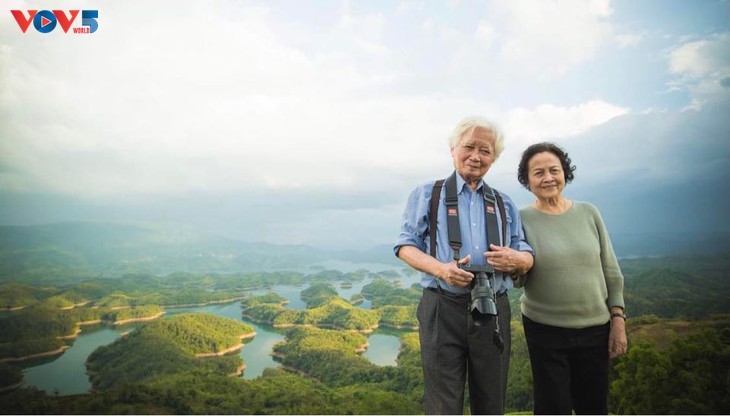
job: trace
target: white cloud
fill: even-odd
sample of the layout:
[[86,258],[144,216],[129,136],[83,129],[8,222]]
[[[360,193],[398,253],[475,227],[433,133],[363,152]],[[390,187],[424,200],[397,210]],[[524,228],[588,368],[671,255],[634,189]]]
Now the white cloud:
[[386,20],[384,16],[380,14],[370,14],[359,16],[347,13],[342,15],[340,20],[334,29],[331,39],[349,39],[355,45],[363,51],[369,54],[387,57],[391,52],[389,47],[383,43],[383,32],[386,25]]
[[494,27],[485,21],[480,21],[478,24],[475,36],[476,36],[477,41],[481,44],[483,48],[489,48],[495,41],[497,36]]
[[423,21],[421,25],[422,29],[428,32],[429,31],[433,30],[435,26],[435,23],[433,19],[432,18],[428,18],[424,20]]
[[[369,159],[377,159],[390,138],[362,122],[381,118],[380,111],[390,105],[370,102],[366,96],[391,81],[389,73],[351,59],[359,53],[385,59],[389,50],[380,42],[384,23],[381,16],[344,16],[327,35],[331,48],[308,51],[292,47],[277,29],[280,25],[265,8],[239,9],[232,15],[197,2],[188,2],[174,14],[152,8],[142,17],[133,9],[106,7],[104,25],[94,38],[20,37],[6,26],[0,51],[3,84],[0,116],[8,121],[0,127],[1,186],[5,189],[40,190],[78,194],[176,193],[199,189],[221,190],[263,186],[282,188],[328,185],[351,186],[353,172]],[[166,33],[174,27],[198,30],[175,30],[175,37]],[[397,113],[402,118],[411,115],[405,107]],[[360,47],[357,53],[346,52],[351,44]],[[319,35],[306,32],[295,40]]]
[[[456,121],[469,114],[482,114],[503,122],[510,141],[507,158],[530,141],[574,136],[629,111],[599,98],[590,101],[574,100],[532,88],[537,77],[557,77],[592,59],[611,33],[609,1],[492,2],[478,14],[457,15],[474,4],[444,6],[459,18],[441,15],[423,16],[423,3],[403,3],[381,13],[359,13],[351,6],[330,13],[321,25],[285,22],[272,6],[242,6],[237,2],[180,1],[173,14],[167,5],[153,1],[144,13],[121,3],[100,6],[104,23],[93,37],[22,35],[11,25],[0,25],[0,153],[0,189],[51,191],[82,195],[224,191],[262,187],[273,189],[303,189],[326,186],[336,189],[379,187],[383,181],[405,183],[451,169],[445,139]],[[516,109],[500,103],[495,92],[510,96],[525,85],[530,94],[528,104]],[[683,64],[678,71],[692,73],[709,66]],[[404,32],[416,50],[398,48]],[[399,30],[406,21],[412,22],[411,32]]]
[[507,119],[505,130],[511,137],[522,142],[533,142],[557,137],[564,138],[574,136],[589,130],[614,118],[628,113],[628,109],[598,100],[594,100],[571,107],[561,107],[553,105],[541,105],[532,109],[518,108],[511,111]]
[[493,168],[492,175],[500,175],[509,184],[513,177],[522,152],[528,145],[542,141],[564,141],[573,139],[613,119],[629,113],[629,109],[598,100],[594,100],[569,107],[564,107],[553,105],[542,105],[532,108],[519,108],[513,109],[503,115],[506,149],[503,155]]
[[669,56],[670,71],[675,74],[686,75],[694,77],[701,77],[709,75],[719,70],[730,68],[730,34],[724,33],[705,39],[684,43],[672,50]]
[[673,48],[669,53],[668,59],[669,71],[678,77],[669,82],[670,89],[688,91],[692,97],[691,108],[698,108],[708,100],[725,99],[730,98],[730,58],[730,33],[726,32],[712,35],[704,39],[687,41]]
[[398,3],[397,11],[401,13],[410,13],[418,11],[422,11],[424,8],[424,3],[416,1],[402,1]]
[[525,71],[549,79],[566,73],[576,66],[586,62],[594,57],[601,45],[607,41],[612,31],[608,18],[612,13],[609,0],[554,0],[542,1],[518,0],[506,2],[495,1],[493,22],[500,23],[500,31],[502,35],[501,58],[510,69],[520,72]]

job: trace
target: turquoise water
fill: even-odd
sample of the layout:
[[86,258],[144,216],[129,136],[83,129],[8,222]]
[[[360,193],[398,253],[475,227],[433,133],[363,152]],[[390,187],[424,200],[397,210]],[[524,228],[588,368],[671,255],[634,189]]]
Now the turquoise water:
[[[91,387],[86,371],[85,362],[92,351],[101,346],[110,344],[122,334],[137,328],[136,324],[115,327],[95,326],[83,327],[82,331],[62,355],[20,363],[24,366],[24,386],[33,386],[53,394],[66,395],[86,393]],[[279,365],[270,354],[275,344],[284,340],[284,332],[270,326],[254,323],[243,318],[243,321],[253,326],[256,332],[255,338],[247,340],[240,352],[246,366],[242,377],[246,379],[254,379],[260,376],[266,368],[274,368]],[[369,349],[362,355],[377,365],[394,365],[400,347],[399,332],[379,329],[369,335]],[[241,319],[241,310],[239,301],[233,303],[196,307],[176,308],[168,309],[165,316],[193,312],[205,312],[237,320]],[[268,290],[252,291],[255,295],[272,291],[289,299],[288,308],[303,310],[306,306],[299,297],[299,293],[308,286],[289,286],[281,285]],[[371,282],[369,277],[360,282],[353,282],[353,288],[341,288],[338,281],[334,285],[342,297],[349,300],[352,295],[359,293],[364,285]],[[370,308],[369,301],[359,307]],[[404,287],[411,284],[404,279]]]
[[33,386],[51,393],[57,393],[61,395],[79,394],[87,392],[91,387],[86,371],[85,363],[88,357],[97,347],[110,344],[123,333],[135,329],[132,325],[110,328],[96,326],[82,328],[82,332],[69,348],[55,360],[24,369],[24,386]]
[[[279,364],[274,361],[271,353],[275,344],[284,340],[285,338],[282,331],[276,329],[271,326],[254,323],[246,319],[242,319],[242,321],[252,326],[257,335],[254,338],[245,340],[244,345],[239,354],[243,358],[246,368],[242,376],[246,379],[254,379],[263,374],[264,369],[277,367]],[[193,308],[177,308],[167,310],[172,314],[178,313],[201,312],[211,313],[220,316],[238,320],[241,319],[241,310],[239,302],[232,303]]]

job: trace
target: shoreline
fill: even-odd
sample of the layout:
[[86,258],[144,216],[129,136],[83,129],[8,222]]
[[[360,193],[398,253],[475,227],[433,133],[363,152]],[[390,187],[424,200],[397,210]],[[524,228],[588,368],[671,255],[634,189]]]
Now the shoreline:
[[92,301],[88,301],[87,299],[87,301],[69,306],[65,307],[61,307],[58,309],[63,310],[69,310],[89,304]]
[[242,296],[228,299],[211,301],[199,303],[185,304],[161,305],[160,306],[165,309],[170,309],[190,307],[196,307],[212,305],[217,304],[221,304],[230,303],[242,300],[248,296]]
[[228,374],[229,377],[240,377],[243,373],[247,366],[244,364],[243,364],[236,368],[236,370],[232,373]]
[[12,312],[21,310],[26,308],[30,306],[28,305],[20,305],[22,306],[6,307],[0,309],[0,311],[7,311]]
[[233,346],[229,348],[222,350],[218,352],[202,353],[197,353],[195,354],[195,358],[206,358],[218,356],[222,356],[235,351],[242,349],[244,345],[243,343],[239,343],[239,344]]
[[313,375],[306,372],[297,368],[285,365],[282,363],[283,359],[283,355],[278,353],[272,352],[270,356],[280,359],[275,361],[279,362],[279,368],[289,372],[298,374],[305,377],[312,379],[318,382],[322,382],[318,378],[313,376]]
[[417,326],[397,325],[386,323],[382,323],[380,324],[384,327],[401,330],[407,330],[416,331],[420,328]]
[[[112,322],[99,319],[97,320],[85,321],[77,322],[73,333],[68,335],[58,336],[56,338],[64,341],[76,339],[82,331],[80,327],[83,326],[102,324],[106,322],[112,325],[120,325],[132,322],[143,321],[148,321],[156,319],[163,315],[164,311],[151,316],[139,318],[133,318],[125,320]],[[9,362],[22,361],[34,358],[57,355],[62,353],[71,346],[66,345],[54,350],[31,354],[20,357],[8,357],[0,358],[0,362]]]
[[78,323],[77,323],[72,334],[68,335],[59,336],[55,337],[58,339],[65,340],[69,340],[77,338],[81,331],[81,329]]
[[70,348],[67,344],[54,350],[38,353],[31,354],[19,357],[11,357],[1,358],[0,362],[13,362],[22,361],[30,359],[56,355],[62,354],[65,350]]
[[133,322],[139,322],[150,321],[156,319],[160,317],[166,313],[167,312],[163,311],[158,313],[157,314],[146,317],[136,318],[131,318],[122,320],[118,320],[111,323],[115,326],[118,325],[122,325]]
[[[195,356],[197,358],[204,358],[218,356],[222,356],[241,349],[244,347],[245,343],[241,342],[241,343],[217,352],[200,353],[196,353]],[[254,332],[241,335],[239,338],[242,341],[246,339],[254,338],[257,335],[255,331]]]
[[6,386],[0,387],[0,393],[2,393],[14,390],[19,388],[23,386],[24,382],[24,381],[21,380],[20,382]]
[[351,329],[339,327],[332,324],[302,324],[292,323],[278,324],[268,321],[252,317],[244,313],[243,312],[242,316],[252,321],[257,323],[261,323],[269,325],[275,328],[281,328],[304,327],[314,328],[329,329],[338,330],[348,332],[353,332],[365,334],[369,334],[373,332],[380,326],[377,323],[375,326],[365,329]]

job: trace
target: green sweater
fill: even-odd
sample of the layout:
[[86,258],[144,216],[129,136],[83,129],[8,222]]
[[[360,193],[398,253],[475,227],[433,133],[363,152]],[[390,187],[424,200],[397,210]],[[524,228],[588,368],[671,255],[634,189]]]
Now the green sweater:
[[520,211],[527,241],[533,247],[535,254],[535,265],[518,285],[524,285],[524,293],[521,298],[521,309],[523,314],[533,321],[548,325],[569,328],[582,328],[604,324],[610,320],[610,306],[624,307],[623,290],[623,278],[607,231],[598,209],[590,203],[575,202],[564,214],[555,215],[543,213],[532,207],[526,207]]

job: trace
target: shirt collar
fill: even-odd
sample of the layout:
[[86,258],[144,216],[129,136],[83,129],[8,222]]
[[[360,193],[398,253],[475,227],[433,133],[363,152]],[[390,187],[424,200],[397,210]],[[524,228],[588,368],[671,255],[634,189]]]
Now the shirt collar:
[[[466,182],[458,172],[457,172],[456,176],[457,188],[457,194],[461,194],[462,190],[464,190],[468,186]],[[483,189],[484,183],[483,179],[481,179],[478,186],[477,187],[476,192],[478,193],[482,193]]]

